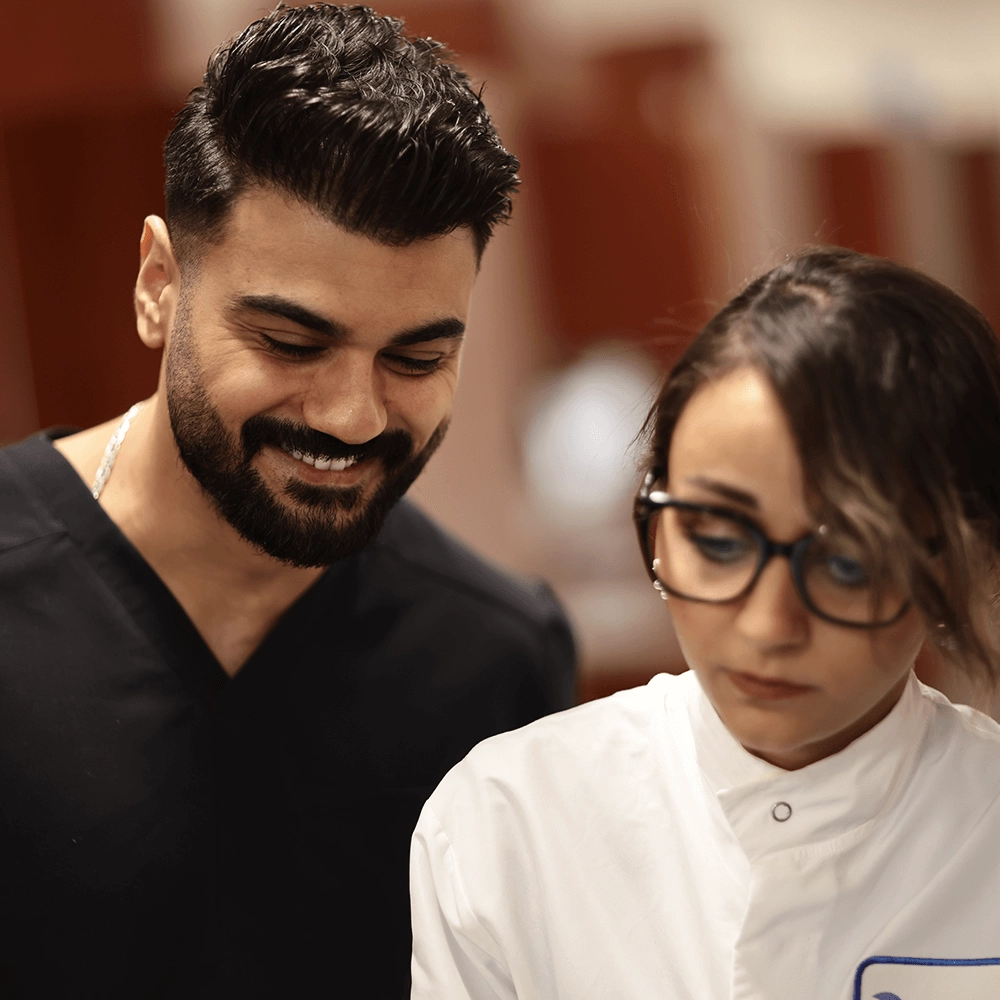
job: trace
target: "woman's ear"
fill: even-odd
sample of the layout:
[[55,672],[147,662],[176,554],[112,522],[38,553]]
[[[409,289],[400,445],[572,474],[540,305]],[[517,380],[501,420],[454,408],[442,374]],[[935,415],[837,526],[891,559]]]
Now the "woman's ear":
[[163,348],[170,330],[179,293],[180,272],[164,220],[157,216],[149,216],[145,219],[140,244],[140,266],[135,286],[134,297],[138,335],[145,345],[152,349]]

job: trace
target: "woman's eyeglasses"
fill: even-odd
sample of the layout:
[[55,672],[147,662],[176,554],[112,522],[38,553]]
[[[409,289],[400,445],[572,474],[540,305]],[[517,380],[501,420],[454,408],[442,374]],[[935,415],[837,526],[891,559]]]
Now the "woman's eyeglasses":
[[636,498],[634,515],[647,570],[661,594],[705,603],[724,604],[745,597],[752,589],[772,556],[788,558],[794,583],[805,606],[816,616],[835,624],[860,628],[883,627],[898,621],[910,607],[906,592],[889,581],[875,581],[869,557],[854,537],[823,527],[791,543],[778,543],[768,538],[752,521],[728,509],[678,500],[655,487],[649,475]]

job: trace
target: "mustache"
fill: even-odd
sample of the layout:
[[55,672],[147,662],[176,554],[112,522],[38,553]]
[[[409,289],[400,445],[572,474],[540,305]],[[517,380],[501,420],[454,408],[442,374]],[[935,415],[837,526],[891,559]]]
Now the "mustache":
[[413,454],[414,445],[412,436],[403,429],[388,429],[365,443],[349,444],[335,437],[295,422],[259,413],[248,419],[242,427],[241,434],[245,462],[249,462],[266,445],[326,458],[363,460],[380,459],[387,470],[403,465]]

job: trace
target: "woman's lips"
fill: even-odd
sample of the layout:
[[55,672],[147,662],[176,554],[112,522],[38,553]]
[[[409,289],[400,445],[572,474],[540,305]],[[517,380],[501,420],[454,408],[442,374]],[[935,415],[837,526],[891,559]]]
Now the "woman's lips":
[[747,673],[724,669],[724,672],[731,682],[741,693],[754,700],[781,700],[801,696],[812,692],[816,690],[814,686],[797,684],[785,681],[768,679]]

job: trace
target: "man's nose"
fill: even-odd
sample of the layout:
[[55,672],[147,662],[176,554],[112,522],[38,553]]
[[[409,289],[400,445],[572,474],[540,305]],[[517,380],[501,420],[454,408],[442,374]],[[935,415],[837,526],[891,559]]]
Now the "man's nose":
[[387,425],[387,413],[382,384],[375,359],[364,351],[345,348],[334,353],[329,362],[318,370],[303,405],[303,418],[308,426],[337,438],[349,444],[362,444],[379,435]]
[[808,612],[796,587],[788,560],[775,556],[767,564],[749,595],[745,598],[736,623],[739,630],[754,644],[768,648],[798,645],[807,639],[810,625]]

